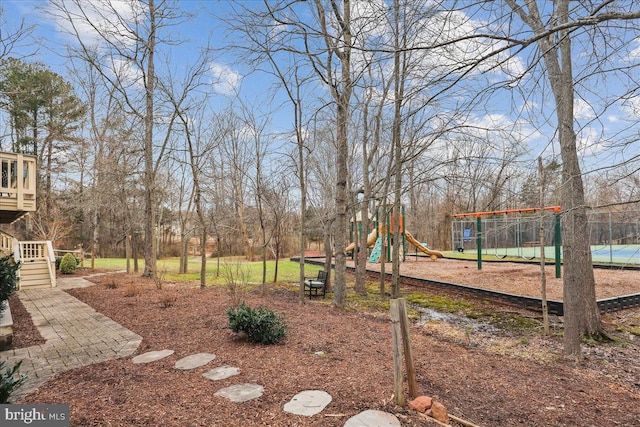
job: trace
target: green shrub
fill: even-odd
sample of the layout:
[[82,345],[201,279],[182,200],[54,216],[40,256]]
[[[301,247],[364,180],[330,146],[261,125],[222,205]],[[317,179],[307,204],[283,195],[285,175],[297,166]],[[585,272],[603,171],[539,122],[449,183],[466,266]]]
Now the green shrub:
[[[56,270],[60,270],[60,265],[63,258],[59,256],[55,258],[55,266]],[[76,266],[80,264],[80,259],[79,259],[74,256],[76,262]]]
[[60,264],[60,272],[63,274],[73,274],[75,271],[78,264],[75,256],[70,253],[66,253],[62,258]]
[[26,380],[27,376],[23,374],[18,375],[18,371],[21,365],[22,361],[19,362],[11,368],[7,365],[5,361],[0,361],[0,404],[8,403],[8,400],[13,391],[23,384]]
[[263,344],[275,344],[286,336],[286,325],[282,316],[271,310],[261,307],[256,309],[246,306],[243,302],[239,306],[228,309],[227,313],[230,329],[235,333],[244,332],[250,341]]
[[19,279],[17,275],[17,272],[20,267],[20,263],[16,263],[11,256],[0,257],[0,313],[1,315],[5,308],[5,303],[17,289],[17,284]]

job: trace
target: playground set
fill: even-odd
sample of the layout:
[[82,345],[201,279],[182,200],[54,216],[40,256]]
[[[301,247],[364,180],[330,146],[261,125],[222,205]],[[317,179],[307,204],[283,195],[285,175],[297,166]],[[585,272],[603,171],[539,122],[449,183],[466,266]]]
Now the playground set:
[[[561,244],[560,205],[541,208],[529,208],[454,214],[454,221],[452,225],[452,247],[456,251],[461,253],[468,249],[476,249],[478,270],[482,269],[482,256],[490,251],[498,258],[504,259],[508,256],[532,259],[536,256],[536,250],[539,250],[541,242],[553,243],[553,251],[557,278],[561,277]],[[540,211],[548,211],[553,212],[553,217],[546,219],[544,226],[545,234],[541,240],[540,227]],[[475,223],[464,218],[476,217]]]
[[[556,278],[561,278],[562,254],[561,222],[562,210],[558,205],[544,208],[528,208],[483,212],[461,213],[455,215],[451,226],[452,250],[462,253],[468,251],[477,253],[478,270],[482,270],[483,258],[491,256],[501,260],[510,261],[517,257],[529,260],[536,258],[555,259]],[[600,264],[605,268],[639,270],[640,266],[640,210],[639,212],[590,213],[589,228],[591,232],[591,246],[594,265]],[[358,249],[357,245],[366,232],[366,247],[372,249],[367,260],[372,263],[380,263],[384,249],[386,260],[392,260],[393,218],[399,218],[401,260],[406,261],[408,242],[434,260],[443,256],[442,252],[428,248],[427,244],[418,242],[406,229],[404,221],[404,208],[394,216],[394,206],[389,204],[377,209],[370,228],[364,231],[361,219],[356,217],[351,220],[351,244],[344,250],[354,256]],[[418,273],[409,277],[408,283],[414,286],[437,287],[476,297],[505,302],[520,307],[539,310],[542,303],[539,297],[472,285],[441,281],[427,275],[423,278]],[[633,293],[635,288],[628,288],[631,293],[606,297],[596,302],[602,314],[640,306],[640,293]],[[562,317],[564,310],[562,299],[547,300],[548,312]],[[323,261],[307,260],[305,262],[321,265]],[[464,258],[474,260],[465,254]],[[607,256],[597,254],[606,252]],[[393,273],[386,272],[387,277]]]
[[[372,248],[367,261],[374,263],[380,263],[383,258],[382,253],[385,251],[384,259],[388,261],[392,260],[393,240],[393,231],[395,227],[394,218],[399,217],[399,233],[401,241],[400,246],[400,260],[406,261],[407,243],[411,244],[418,250],[424,253],[434,260],[443,256],[442,252],[428,248],[426,243],[419,242],[410,232],[406,230],[404,222],[405,207],[400,205],[400,212],[396,212],[395,206],[391,202],[377,208],[371,229],[368,232],[366,242],[367,248]],[[356,217],[351,219],[350,235],[352,243],[346,247],[345,252],[350,253],[354,258],[359,243],[364,232],[363,227],[363,222],[359,213]]]

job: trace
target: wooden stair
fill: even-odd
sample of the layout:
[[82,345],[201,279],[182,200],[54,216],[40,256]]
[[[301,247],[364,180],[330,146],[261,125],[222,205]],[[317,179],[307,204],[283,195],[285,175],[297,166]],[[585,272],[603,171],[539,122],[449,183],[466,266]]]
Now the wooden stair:
[[21,261],[21,267],[18,271],[19,280],[18,285],[19,289],[33,289],[55,287],[56,283],[55,258],[51,241],[18,241],[18,252],[14,254],[14,259]]
[[18,270],[20,279],[19,284],[20,289],[30,288],[28,289],[49,288],[55,286],[55,280],[52,281],[50,270],[49,262],[45,261],[27,261],[20,266],[22,267]]

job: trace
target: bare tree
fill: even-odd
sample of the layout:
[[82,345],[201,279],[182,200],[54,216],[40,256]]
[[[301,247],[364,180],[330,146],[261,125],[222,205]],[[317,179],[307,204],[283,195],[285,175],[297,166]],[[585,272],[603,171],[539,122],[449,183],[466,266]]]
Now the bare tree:
[[[324,66],[324,78],[329,87],[337,109],[336,117],[337,133],[336,142],[337,146],[336,165],[337,174],[336,191],[336,219],[335,272],[334,295],[333,304],[338,307],[343,307],[346,302],[346,261],[345,246],[348,241],[347,226],[347,180],[348,174],[347,167],[349,140],[348,130],[351,92],[352,94],[351,59],[352,38],[351,29],[351,5],[349,0],[342,1],[342,11],[338,1],[331,0],[330,5],[333,19],[337,22],[337,32],[334,36],[329,30],[325,8],[321,0],[316,0],[315,4],[321,32],[324,37],[328,54]],[[333,54],[340,61],[340,77],[334,79]]]
[[[156,141],[154,134],[157,95],[155,86],[159,76],[156,72],[158,44],[172,44],[171,40],[162,37],[161,31],[185,21],[188,17],[185,13],[178,11],[173,2],[161,0],[156,7],[155,0],[149,0],[145,3],[130,4],[124,8],[107,0],[90,3],[74,0],[69,1],[51,0],[48,11],[54,18],[66,23],[66,29],[75,39],[77,46],[70,49],[70,54],[85,60],[98,71],[103,79],[118,92],[130,113],[139,118],[143,124],[142,148],[143,152],[145,199],[144,208],[144,242],[145,264],[144,276],[156,277],[156,262],[157,176],[175,120],[175,115],[169,118],[164,137],[160,141]],[[85,33],[89,30],[90,37]]]
[[0,4],[0,64],[6,59],[15,55],[18,49],[19,48],[29,44],[29,39],[34,30],[35,26],[27,24],[23,18],[17,25],[11,25],[6,18],[6,12],[3,6]]
[[[85,102],[87,109],[84,137],[67,154],[69,161],[66,165],[65,172],[73,175],[78,175],[79,210],[90,220],[85,222],[90,225],[90,237],[86,237],[90,242],[92,256],[106,256],[106,251],[114,238],[110,232],[109,222],[115,209],[110,201],[116,196],[116,182],[125,180],[129,177],[114,173],[114,156],[121,150],[128,146],[134,124],[124,119],[124,113],[115,95],[113,88],[104,86],[99,74],[85,62],[71,61],[69,66],[79,95]],[[84,233],[81,238],[85,239]]]
[[279,264],[281,256],[291,247],[288,230],[294,227],[294,218],[292,209],[293,205],[293,199],[291,196],[291,188],[294,188],[288,174],[276,175],[273,180],[269,180],[268,186],[265,190],[265,201],[269,208],[269,215],[271,231],[271,238],[269,242],[269,247],[275,259],[275,263],[273,281],[275,284],[278,280]]
[[255,207],[257,215],[259,240],[261,245],[260,254],[262,265],[261,292],[262,296],[266,296],[267,249],[272,237],[272,231],[267,224],[267,206],[266,198],[270,194],[267,190],[269,185],[266,176],[268,173],[265,165],[269,160],[269,150],[265,135],[265,129],[270,116],[262,114],[262,119],[258,119],[257,114],[253,113],[256,109],[243,104],[241,108],[242,117],[245,125],[245,130],[247,142],[253,144],[253,173],[248,174],[248,178],[255,203]]
[[[209,48],[204,48],[196,63],[190,66],[181,83],[169,75],[166,83],[161,82],[161,88],[171,102],[173,109],[171,116],[175,115],[182,126],[186,145],[187,163],[190,167],[193,191],[193,203],[198,220],[200,231],[200,252],[201,256],[200,279],[200,287],[204,288],[206,284],[206,247],[208,238],[203,199],[202,172],[207,153],[214,148],[214,141],[208,138],[205,125],[207,113],[207,96],[198,97],[193,94],[199,91],[205,85],[203,81],[209,61]],[[186,263],[184,263],[184,272],[186,272]]]
[[306,217],[305,213],[307,207],[306,170],[306,157],[305,152],[308,148],[305,141],[304,116],[302,93],[303,86],[309,81],[310,77],[303,77],[299,55],[290,51],[289,41],[277,28],[269,13],[239,3],[234,15],[230,17],[221,17],[231,24],[231,28],[244,36],[243,42],[233,44],[233,48],[244,53],[245,60],[257,69],[264,63],[267,67],[265,71],[273,75],[278,83],[276,87],[283,89],[293,109],[293,133],[295,137],[296,153],[293,157],[300,191],[299,240],[300,245],[299,260],[300,269],[299,278],[299,301],[304,304],[304,283],[305,275],[304,271],[306,242]]
[[[574,108],[577,80],[572,69],[577,58],[572,55],[573,39],[585,34],[581,41],[593,42],[606,28],[608,23],[627,23],[640,17],[640,11],[629,2],[604,1],[600,4],[571,2],[567,0],[559,0],[554,2],[506,0],[502,3],[487,1],[471,4],[464,2],[450,4],[445,2],[437,3],[438,13],[434,15],[434,24],[441,23],[442,33],[420,46],[413,46],[409,49],[431,51],[441,54],[440,61],[435,68],[448,69],[448,75],[438,89],[429,94],[430,99],[441,99],[455,88],[478,84],[481,72],[502,72],[508,78],[486,81],[486,89],[471,97],[469,105],[477,105],[485,97],[532,82],[537,93],[543,80],[527,79],[536,70],[542,70],[550,86],[554,105],[556,136],[559,142],[562,165],[563,243],[564,247],[565,354],[580,358],[580,336],[600,337],[603,332],[595,299],[595,291],[588,235],[584,188],[577,143]],[[590,72],[595,76],[617,71],[618,67],[605,67],[606,54],[616,55],[620,49],[609,46],[609,41],[603,37],[605,54],[601,55],[598,48],[587,50],[595,52],[586,58],[593,60],[592,68],[583,67],[583,72]],[[487,26],[485,19],[475,22],[470,17],[481,10],[493,22],[504,24]],[[521,98],[528,101],[531,92],[525,92]],[[516,107],[528,113],[526,105]],[[549,120],[549,116],[543,113],[542,120]],[[537,118],[530,116],[534,124]],[[581,79],[588,80],[584,74]]]
[[[574,28],[583,25],[579,19],[573,20],[575,11],[570,10],[570,0],[559,0],[554,3],[553,19],[545,22],[537,2],[530,1],[523,7],[514,0],[505,0],[510,7],[532,31],[534,35],[529,41],[535,41],[540,49],[540,55],[544,63],[556,106],[556,116],[562,161],[562,199],[564,287],[563,299],[565,308],[564,323],[564,348],[565,354],[576,358],[580,358],[580,340],[582,336],[600,337],[603,333],[595,292],[595,281],[593,273],[583,182],[576,144],[576,133],[574,126],[575,79],[573,74],[572,35]],[[590,13],[589,21],[596,23],[609,18],[620,19],[624,16],[607,14],[606,2]],[[639,13],[629,14],[627,18],[640,17]]]
[[219,118],[224,129],[220,147],[221,154],[225,161],[222,165],[226,174],[226,180],[230,188],[230,196],[233,202],[234,218],[243,246],[244,253],[249,261],[254,261],[255,255],[255,241],[250,233],[247,217],[248,179],[254,153],[247,140],[243,120],[230,106]]

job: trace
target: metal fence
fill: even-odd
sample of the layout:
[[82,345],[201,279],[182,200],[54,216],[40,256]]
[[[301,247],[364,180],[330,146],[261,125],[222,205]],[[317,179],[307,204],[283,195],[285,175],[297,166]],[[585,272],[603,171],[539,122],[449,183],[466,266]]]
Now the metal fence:
[[[625,211],[623,212],[594,212],[589,214],[588,220],[593,261],[599,263],[630,264],[640,264],[640,211]],[[528,258],[540,257],[540,217],[536,214],[503,214],[505,215],[481,217],[482,239],[482,253],[499,257],[514,256]],[[477,220],[466,217],[453,221],[452,226],[452,249],[459,252],[477,251]],[[549,257],[553,255],[553,247],[555,240],[555,214],[547,212],[544,217],[545,256]]]

